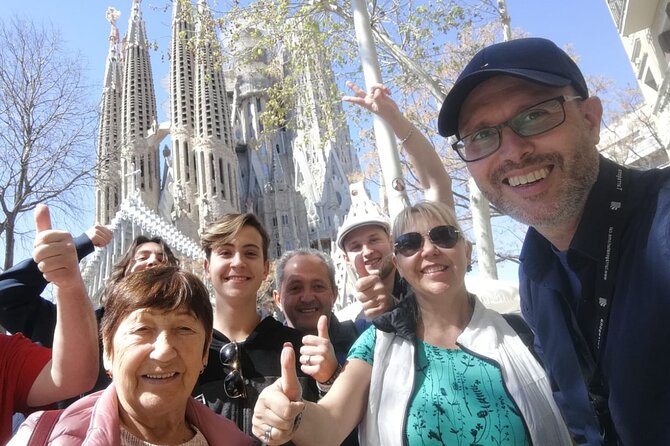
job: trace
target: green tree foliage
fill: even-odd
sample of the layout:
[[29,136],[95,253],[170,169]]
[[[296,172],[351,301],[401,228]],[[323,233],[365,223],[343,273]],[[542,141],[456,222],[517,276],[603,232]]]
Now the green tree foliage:
[[[475,53],[489,44],[503,40],[504,24],[514,17],[514,11],[501,11],[498,0],[371,0],[367,4],[384,84],[390,85],[395,100],[408,117],[431,139],[453,180],[456,203],[466,227],[470,218],[467,184],[469,176],[464,164],[455,154],[446,140],[436,135],[436,121],[441,103],[459,73]],[[286,126],[297,128],[309,121],[308,111],[301,107],[300,95],[312,93],[301,89],[300,76],[307,68],[329,63],[334,72],[336,88],[329,91],[327,98],[322,98],[319,119],[329,119],[336,123],[345,122],[337,113],[341,95],[349,93],[343,85],[347,79],[363,84],[358,46],[354,30],[352,7],[350,1],[313,0],[309,1],[267,0],[215,4],[213,0],[210,4],[214,19],[230,51],[224,58],[247,61],[265,57],[268,62],[262,69],[276,82],[268,90],[268,106],[262,116],[267,131]],[[372,125],[367,113],[356,107],[347,107],[345,119],[351,128],[358,132],[356,144],[364,169],[354,180],[364,179],[381,187],[379,160],[375,149]],[[502,260],[516,260],[525,227],[510,220],[492,208],[494,230],[498,235],[496,239],[512,240],[507,247],[497,241],[497,259]],[[423,194],[412,173],[413,167],[400,152],[411,199],[417,199]],[[235,45],[253,28],[253,45],[242,45],[244,52],[236,52]],[[514,29],[512,35],[516,38],[525,36],[523,30]],[[589,81],[596,90],[604,83],[594,79]]]

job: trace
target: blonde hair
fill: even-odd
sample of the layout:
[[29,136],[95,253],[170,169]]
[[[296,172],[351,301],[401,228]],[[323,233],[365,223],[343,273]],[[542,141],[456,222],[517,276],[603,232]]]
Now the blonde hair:
[[450,225],[456,227],[462,235],[462,231],[458,222],[455,212],[452,207],[440,202],[428,201],[420,201],[414,205],[404,208],[395,218],[392,229],[392,234],[393,240],[404,233],[405,233],[408,227],[413,225],[418,217],[423,220],[428,220],[437,222],[446,225]]

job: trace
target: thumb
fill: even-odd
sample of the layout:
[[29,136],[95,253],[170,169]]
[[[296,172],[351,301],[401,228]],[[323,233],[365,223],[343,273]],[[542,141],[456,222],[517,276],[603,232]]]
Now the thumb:
[[354,265],[359,278],[361,278],[369,276],[369,274],[366,268],[365,267],[365,263],[363,257],[363,253],[356,255],[354,259]]
[[325,315],[321,315],[318,320],[317,325],[318,336],[321,338],[328,339],[329,341],[328,324],[328,317]]
[[37,233],[48,230],[52,229],[51,220],[48,206],[42,204],[38,204],[35,209],[34,214],[35,227]]
[[282,391],[290,401],[297,401],[301,400],[302,389],[301,388],[297,377],[295,353],[291,344],[289,343],[285,343],[281,355],[281,383]]

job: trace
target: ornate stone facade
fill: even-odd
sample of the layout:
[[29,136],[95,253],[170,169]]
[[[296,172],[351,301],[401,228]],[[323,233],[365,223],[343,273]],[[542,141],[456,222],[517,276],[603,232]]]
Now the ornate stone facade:
[[[97,173],[96,196],[96,220],[112,225],[119,237],[127,238],[141,233],[188,241],[189,250],[175,249],[194,262],[203,255],[195,246],[202,230],[208,223],[227,212],[255,212],[271,234],[270,258],[278,257],[283,251],[309,245],[328,251],[350,204],[347,176],[359,169],[357,154],[352,148],[347,126],[333,132],[332,124],[318,114],[322,90],[333,87],[334,77],[327,63],[305,64],[299,77],[301,96],[297,99],[302,109],[309,109],[310,122],[299,122],[299,130],[285,128],[265,132],[259,116],[266,107],[267,89],[274,81],[263,75],[261,67],[277,58],[294,57],[272,48],[254,60],[234,61],[231,69],[224,71],[220,59],[221,49],[217,41],[199,39],[208,43],[193,46],[193,37],[215,34],[206,1],[199,0],[195,11],[190,10],[187,3],[174,0],[172,12],[172,35],[169,45],[169,122],[158,122],[149,42],[139,0],[133,0],[126,36],[120,40],[116,22],[120,13],[110,7],[107,14],[111,29],[102,96],[97,155],[101,162]],[[92,294],[96,293],[108,270],[126,245],[114,242],[114,247],[94,257],[85,270]],[[237,45],[252,45],[250,33],[247,40],[241,39]],[[169,135],[170,147],[159,148]]]

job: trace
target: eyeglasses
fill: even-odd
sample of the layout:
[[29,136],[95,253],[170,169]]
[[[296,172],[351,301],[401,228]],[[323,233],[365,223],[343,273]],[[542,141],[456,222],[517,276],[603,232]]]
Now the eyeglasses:
[[397,237],[394,246],[396,254],[399,254],[405,257],[410,257],[416,254],[422,248],[424,237],[426,237],[435,245],[441,248],[453,248],[457,243],[460,237],[460,232],[456,227],[448,225],[441,225],[433,228],[424,235],[418,232],[411,232],[403,234]]
[[564,102],[584,99],[580,96],[559,96],[541,102],[526,109],[509,120],[493,127],[482,128],[463,137],[451,146],[465,162],[477,161],[489,156],[498,150],[501,145],[501,133],[503,128],[508,127],[518,135],[522,137],[535,136],[553,129],[561,125],[565,120]]
[[231,342],[222,346],[219,353],[221,363],[226,367],[230,368],[231,370],[224,379],[224,391],[229,398],[246,398],[246,394],[243,375],[241,371],[240,352],[240,348],[237,342]]

